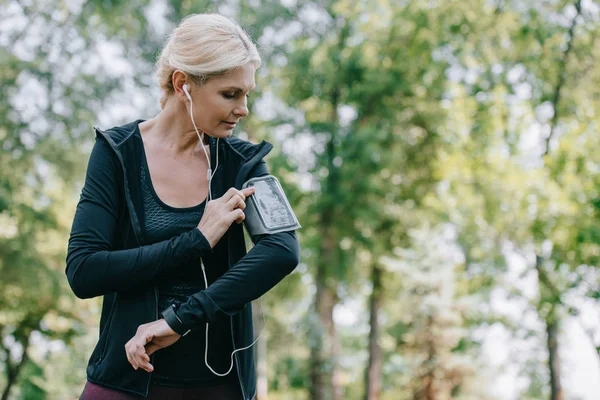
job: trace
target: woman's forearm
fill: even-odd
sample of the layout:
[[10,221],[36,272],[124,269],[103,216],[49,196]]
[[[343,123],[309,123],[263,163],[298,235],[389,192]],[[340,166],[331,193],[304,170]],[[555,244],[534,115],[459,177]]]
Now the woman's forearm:
[[210,245],[198,229],[194,229],[168,240],[145,246],[124,250],[113,251],[96,247],[89,243],[86,239],[86,231],[72,234],[69,244],[66,273],[71,287],[76,296],[82,298],[89,298],[111,293],[134,289],[152,284],[165,272],[193,257],[199,257],[207,252],[211,251]]
[[222,276],[210,285],[207,289],[195,294],[178,308],[177,313],[187,329],[199,328],[203,323],[212,321],[217,311],[232,315],[238,312],[248,303],[258,298],[267,292],[295,269],[299,262],[299,245],[295,232],[283,232],[262,237],[251,250]]

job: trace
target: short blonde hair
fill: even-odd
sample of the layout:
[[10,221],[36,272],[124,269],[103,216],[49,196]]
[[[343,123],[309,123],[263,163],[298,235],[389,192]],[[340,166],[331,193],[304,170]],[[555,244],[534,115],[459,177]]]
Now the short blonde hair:
[[174,70],[180,70],[188,74],[193,81],[198,84],[204,84],[210,79],[252,62],[257,70],[261,64],[261,59],[256,46],[245,31],[234,21],[224,16],[217,14],[191,14],[183,19],[169,36],[166,44],[157,57],[156,72],[163,95],[160,101],[161,109],[164,107],[169,96],[174,93],[172,78]]

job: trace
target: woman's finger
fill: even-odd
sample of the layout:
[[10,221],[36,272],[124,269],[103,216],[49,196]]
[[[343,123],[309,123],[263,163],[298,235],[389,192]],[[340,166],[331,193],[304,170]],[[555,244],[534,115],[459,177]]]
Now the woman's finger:
[[144,370],[148,372],[153,372],[154,368],[153,369],[153,365],[148,362],[144,361],[141,365],[140,367]]
[[248,187],[244,189],[242,189],[242,193],[245,197],[249,197],[250,196],[255,192],[255,188],[252,186],[253,187]]
[[237,208],[244,207],[245,207],[245,204],[244,199],[246,198],[241,196],[243,195],[234,195],[227,203],[229,210],[233,210]]
[[135,354],[134,355],[134,359],[139,368],[141,368],[148,372],[152,372],[154,367],[150,364],[150,360],[143,345],[139,345],[136,350]]
[[234,210],[234,211],[237,215],[236,214],[235,222],[238,224],[242,223],[245,219],[245,215],[243,211],[240,209]]
[[127,359],[131,366],[135,369],[137,369],[133,360],[131,356],[129,351],[127,349],[126,351],[126,355]]
[[229,202],[230,199],[235,196],[239,196],[241,198],[245,198],[245,196],[243,192],[232,187],[220,198],[225,202]]
[[132,358],[136,367],[136,369],[139,368],[143,368],[143,360],[142,360],[139,348],[139,345],[136,345],[133,350],[132,354]]
[[126,342],[125,349],[128,362],[130,363],[135,370],[137,370],[138,366],[135,360],[134,355],[133,349],[134,347],[133,342],[135,338],[135,337]]
[[243,201],[241,202],[240,202],[236,208],[243,210],[246,208],[246,203],[247,202]]
[[128,361],[135,369],[140,368],[148,372],[152,372],[154,368],[150,361],[150,355],[159,349],[170,345],[177,341],[181,336],[171,329],[163,319],[157,321],[139,326],[135,335],[125,346],[126,353]]
[[128,361],[135,370],[142,368],[147,371],[153,369],[149,363],[149,359],[145,350],[145,344],[152,340],[153,335],[147,332],[148,330],[146,324],[139,326],[134,337],[129,340],[125,346],[126,354]]

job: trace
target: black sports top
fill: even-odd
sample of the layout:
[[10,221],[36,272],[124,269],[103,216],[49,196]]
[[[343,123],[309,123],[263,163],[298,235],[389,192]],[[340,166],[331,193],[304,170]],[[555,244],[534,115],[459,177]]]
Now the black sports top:
[[[236,382],[235,368],[225,377],[220,377],[212,373],[207,367],[204,360],[205,348],[205,327],[192,331],[172,345],[156,352],[154,358],[154,371],[152,375],[152,384],[163,386],[180,387],[220,385],[229,382]],[[143,228],[150,244],[167,240],[190,230],[197,226],[203,214],[206,201],[193,207],[181,208],[172,207],[161,201],[153,187],[146,157],[144,152],[141,173],[141,181],[145,220]],[[178,305],[186,301],[188,296],[205,289],[200,259],[186,259],[187,265],[177,268],[161,279],[158,286],[159,296],[158,306],[160,312],[174,303]],[[229,317],[221,313],[209,327],[209,341],[208,362],[215,371],[222,374],[228,371],[231,361],[232,343]],[[226,271],[223,265],[217,263],[213,254],[203,257],[209,284]]]

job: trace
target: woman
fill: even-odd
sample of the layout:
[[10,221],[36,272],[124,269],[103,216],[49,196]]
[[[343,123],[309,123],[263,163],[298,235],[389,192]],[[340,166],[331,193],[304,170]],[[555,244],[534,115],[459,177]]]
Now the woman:
[[85,183],[77,208],[69,241],[66,272],[72,289],[79,298],[103,297],[99,340],[89,360],[86,385],[81,398],[86,400],[147,398],[155,399],[253,399],[257,390],[252,350],[247,350],[254,342],[250,302],[268,291],[298,265],[299,247],[294,231],[252,237],[255,246],[246,254],[242,224],[247,197],[253,194],[253,188],[240,190],[246,180],[268,174],[263,158],[273,146],[266,142],[256,145],[231,136],[235,124],[248,114],[247,95],[254,87],[255,72],[261,62],[256,47],[247,35],[235,22],[217,14],[199,14],[186,17],[171,35],[157,62],[157,73],[163,93],[160,113],[149,121],[139,120],[104,131],[96,129],[96,141],[90,157]]

